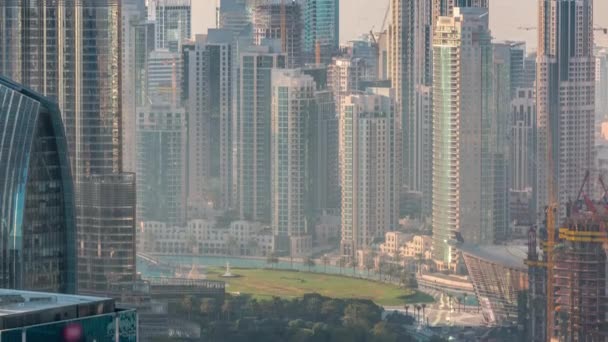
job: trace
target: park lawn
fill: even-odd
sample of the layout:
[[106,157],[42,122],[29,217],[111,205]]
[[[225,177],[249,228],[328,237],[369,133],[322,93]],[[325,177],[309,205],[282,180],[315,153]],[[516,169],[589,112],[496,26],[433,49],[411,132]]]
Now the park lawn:
[[316,293],[333,298],[351,298],[370,299],[379,305],[390,306],[399,306],[407,303],[424,302],[433,302],[432,297],[414,290],[400,288],[396,286],[368,280],[352,278],[343,276],[285,270],[257,269],[232,269],[232,273],[238,276],[234,278],[223,278],[219,276],[225,271],[218,268],[209,268],[207,274],[208,279],[225,281],[227,285],[227,292],[250,294],[258,298],[265,299],[274,296],[289,298],[299,297],[308,293]]

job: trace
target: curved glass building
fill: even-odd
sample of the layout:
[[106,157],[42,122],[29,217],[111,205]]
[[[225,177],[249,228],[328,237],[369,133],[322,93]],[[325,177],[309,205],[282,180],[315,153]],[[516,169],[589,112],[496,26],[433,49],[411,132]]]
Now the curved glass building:
[[0,76],[0,287],[55,292],[75,292],[75,227],[73,186],[66,137],[58,105],[42,96]]

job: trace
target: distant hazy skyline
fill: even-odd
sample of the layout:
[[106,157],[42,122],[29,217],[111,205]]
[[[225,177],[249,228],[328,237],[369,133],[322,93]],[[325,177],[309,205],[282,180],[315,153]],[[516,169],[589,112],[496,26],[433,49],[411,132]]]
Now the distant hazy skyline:
[[[537,25],[537,0],[490,0],[490,17],[492,34],[496,40],[525,40],[530,50],[536,49],[536,30],[526,31],[518,29],[518,27],[528,27]],[[341,12],[341,38],[341,43],[358,37],[362,34],[369,32],[372,28],[376,31],[380,29],[389,1],[385,0],[340,0]],[[193,8],[193,33],[198,34],[205,33],[207,29],[215,27],[215,10],[218,0],[192,0]],[[595,26],[608,27],[608,0],[594,0]],[[608,35],[596,35],[597,40],[601,45],[608,46]]]

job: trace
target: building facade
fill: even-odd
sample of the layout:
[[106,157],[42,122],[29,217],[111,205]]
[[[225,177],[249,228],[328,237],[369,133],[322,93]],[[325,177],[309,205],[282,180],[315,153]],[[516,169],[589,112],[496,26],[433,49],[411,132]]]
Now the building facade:
[[113,299],[59,294],[55,293],[34,292],[10,290],[0,290],[0,342],[10,342],[15,341],[34,342],[72,340],[76,341],[90,339],[100,342],[138,342],[138,316],[136,310],[117,308]]
[[488,26],[488,11],[482,8],[458,8],[451,17],[439,17],[434,38],[433,68],[434,74],[433,99],[433,209],[432,222],[434,258],[446,267],[452,267],[456,260],[456,251],[453,246],[459,235],[467,242],[481,244],[494,243],[494,176],[493,161],[496,150],[496,125],[490,103],[492,98],[492,73],[493,57]]
[[236,87],[233,129],[233,183],[234,191],[233,206],[238,212],[242,219],[255,221],[270,222],[271,212],[271,204],[269,200],[271,196],[271,141],[271,72],[273,68],[285,68],[287,59],[284,54],[274,52],[270,46],[260,46],[241,53],[239,57],[239,64],[236,77],[237,83]]
[[393,97],[374,94],[347,95],[342,103],[339,120],[340,130],[341,190],[341,210],[342,223],[341,254],[355,257],[357,250],[368,247],[373,240],[384,236],[385,231],[394,230],[398,225],[399,194],[398,189],[398,157],[395,146],[399,143],[400,132],[395,117],[395,106]]
[[[256,45],[263,45],[265,40],[276,40],[280,41],[281,50],[287,57],[287,68],[294,68],[303,66],[304,61],[303,46],[303,26],[302,7],[299,2],[294,1],[285,3],[284,15],[282,12],[282,5],[277,3],[259,4],[254,8],[253,19],[253,43]],[[285,32],[282,32],[283,14],[284,16]]]
[[271,181],[272,225],[278,244],[277,250],[285,250],[293,256],[295,251],[287,248],[288,244],[282,242],[309,235],[310,213],[308,197],[310,193],[310,184],[308,171],[310,162],[309,147],[310,116],[313,109],[314,95],[316,86],[313,77],[302,73],[300,69],[274,69],[272,74],[271,163]]
[[110,288],[113,283],[134,281],[136,277],[136,245],[135,236],[136,214],[136,183],[135,174],[122,173],[116,174],[89,176],[83,184],[82,191],[88,195],[77,202],[77,226],[79,227],[77,237],[77,255],[78,265],[77,292],[84,294],[111,294]]
[[191,38],[191,0],[150,0],[148,6],[148,17],[155,22],[156,49],[166,49],[172,52],[176,53],[180,52],[183,42]]
[[339,50],[339,45],[340,7],[339,0],[306,0],[303,5],[303,20],[304,24],[303,45],[303,49],[306,63],[316,63],[329,64],[333,55]]
[[0,287],[17,289],[38,290],[73,293],[76,289],[76,261],[75,256],[76,234],[73,180],[71,174],[66,137],[58,106],[43,96],[4,78],[0,78],[0,129],[3,133],[0,158],[0,181],[4,186],[2,194],[0,237],[1,260],[0,265]]
[[156,49],[150,53],[147,62],[147,94],[148,98],[146,104],[177,105],[181,105],[182,96],[181,92],[182,68],[180,55],[165,49]]
[[[193,50],[188,52],[189,73],[188,82],[188,111],[189,115],[188,136],[189,177],[188,182],[188,207],[200,211],[210,203],[215,207],[225,209],[231,207],[232,185],[232,130],[233,100],[232,96],[233,84],[233,36],[231,31],[225,30],[209,29],[207,35],[197,35]],[[212,191],[212,183],[219,180],[221,187],[219,193]]]
[[[536,192],[537,208],[543,208],[552,201],[559,205],[558,218],[564,218],[566,214],[566,205],[571,198],[576,198],[582,181],[585,177],[585,172],[594,168],[595,122],[595,65],[593,37],[593,1],[588,0],[578,1],[570,0],[564,1],[550,0],[539,4],[539,33],[536,86],[537,108],[537,187]],[[549,188],[548,174],[553,175],[552,187]],[[585,193],[591,193],[588,185]]]
[[137,221],[158,221],[165,222],[171,225],[183,225],[186,221],[186,209],[187,185],[186,180],[187,170],[186,147],[187,134],[186,129],[187,117],[184,109],[166,105],[153,105],[145,107],[139,107],[137,121]]

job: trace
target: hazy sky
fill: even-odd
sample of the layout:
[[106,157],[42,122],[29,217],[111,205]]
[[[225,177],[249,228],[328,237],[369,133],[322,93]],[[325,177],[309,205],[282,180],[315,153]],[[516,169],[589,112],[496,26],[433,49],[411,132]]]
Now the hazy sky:
[[[492,34],[496,39],[505,40],[526,40],[530,48],[536,48],[536,31],[522,31],[517,28],[521,26],[537,26],[537,0],[490,0],[490,15]],[[341,41],[347,41],[369,31],[373,27],[379,31],[389,0],[340,0],[341,12]],[[192,0],[193,6],[193,33],[204,33],[207,28],[215,26],[215,8],[218,0]],[[595,26],[608,27],[608,0],[595,0]],[[608,45],[608,35],[597,35],[598,42]]]

